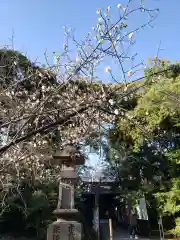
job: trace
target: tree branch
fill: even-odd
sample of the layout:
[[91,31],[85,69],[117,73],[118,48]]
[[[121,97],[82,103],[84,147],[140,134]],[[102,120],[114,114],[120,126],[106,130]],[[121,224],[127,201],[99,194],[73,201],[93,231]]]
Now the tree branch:
[[78,114],[82,113],[87,110],[90,106],[85,106],[79,109],[80,110],[75,111],[72,113],[61,119],[58,119],[58,120],[41,127],[33,131],[32,131],[24,136],[20,137],[0,148],[0,152],[1,154],[8,150],[8,149],[16,144],[20,143],[21,142],[30,138],[31,137],[36,135],[37,134],[43,134],[45,130],[47,130],[58,125],[62,125],[70,119]]

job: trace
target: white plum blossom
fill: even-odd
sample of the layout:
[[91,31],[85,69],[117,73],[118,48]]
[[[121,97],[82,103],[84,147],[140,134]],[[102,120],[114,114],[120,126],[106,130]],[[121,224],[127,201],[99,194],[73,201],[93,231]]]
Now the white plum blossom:
[[101,25],[103,23],[103,19],[101,18],[102,17],[98,18],[98,23]]
[[110,105],[113,105],[114,103],[113,99],[110,99],[109,101]]
[[126,85],[123,90],[125,92],[126,92],[128,88],[127,87]]
[[128,37],[130,38],[128,39],[132,39],[134,37],[134,33],[132,32],[131,32]]
[[115,115],[118,115],[119,114],[119,110],[117,109],[114,110]]
[[43,84],[41,88],[44,93],[46,89],[46,88],[45,84],[44,86]]
[[119,10],[121,8],[121,4],[118,4],[117,7]]
[[111,68],[109,67],[110,66],[106,67],[105,71],[107,72],[105,73],[110,73],[111,72]]

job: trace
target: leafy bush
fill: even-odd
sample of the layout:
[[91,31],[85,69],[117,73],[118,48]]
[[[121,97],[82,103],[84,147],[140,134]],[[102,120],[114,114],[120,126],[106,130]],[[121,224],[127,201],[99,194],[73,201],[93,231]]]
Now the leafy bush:
[[17,189],[12,189],[11,193],[9,193],[6,199],[6,208],[3,213],[0,219],[0,229],[1,233],[7,234],[6,233],[14,235],[38,237],[38,239],[44,238],[47,229],[47,225],[51,222],[53,217],[52,212],[56,207],[58,196],[57,197],[58,191],[56,183],[43,183],[31,186],[22,183],[21,188]]
[[170,233],[177,237],[180,237],[180,217],[178,217],[178,219],[177,217],[175,221],[176,225],[175,228],[169,231]]

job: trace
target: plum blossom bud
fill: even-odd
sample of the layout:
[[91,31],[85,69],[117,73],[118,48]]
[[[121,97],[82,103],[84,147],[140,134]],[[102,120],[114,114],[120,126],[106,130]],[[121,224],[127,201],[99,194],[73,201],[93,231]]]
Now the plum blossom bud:
[[118,4],[117,7],[119,10],[121,8],[121,4]]
[[103,38],[102,40],[101,38],[98,43],[101,44],[105,43],[104,42]]
[[67,44],[63,44],[64,51],[65,50],[68,48]]
[[77,64],[78,63],[80,62],[80,58],[78,57],[77,56],[75,60]]
[[117,45],[117,41],[113,41],[112,44],[114,47]]
[[109,6],[107,9],[108,12],[111,11],[111,7]]
[[101,9],[97,9],[96,13],[99,14],[103,11]]
[[101,24],[103,23],[103,19],[102,18],[98,18],[98,23]]
[[133,75],[133,71],[129,71],[128,74],[129,77]]
[[111,72],[111,68],[110,67],[106,67],[105,71],[107,72],[105,73],[110,73]]
[[126,14],[127,9],[128,8],[123,8],[123,10]]
[[128,37],[130,38],[128,39],[132,39],[134,37],[134,33],[132,33],[134,32],[130,33]]

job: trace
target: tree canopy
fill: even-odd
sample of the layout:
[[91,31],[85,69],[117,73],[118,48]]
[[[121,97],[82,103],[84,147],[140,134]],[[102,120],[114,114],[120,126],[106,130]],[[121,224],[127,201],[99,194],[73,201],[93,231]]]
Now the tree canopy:
[[168,215],[177,217],[175,229],[169,231],[179,237],[179,201],[180,197],[179,193],[180,160],[179,162],[180,152],[180,110],[179,106],[180,84],[179,63],[173,64],[169,61],[162,59],[156,58],[149,60],[149,65],[145,71],[145,80],[141,82],[141,90],[133,94],[134,101],[130,108],[125,110],[122,117],[117,119],[114,126],[109,133],[109,142],[111,147],[107,154],[107,159],[110,164],[110,169],[120,181],[125,191],[130,191],[134,194],[136,198],[145,194],[150,194],[155,196],[159,213],[164,216]]
[[[25,218],[30,222],[29,228],[33,225],[30,219],[47,205],[49,213],[55,204],[56,190],[60,167],[51,164],[55,149],[62,149],[68,144],[72,144],[78,147],[93,145],[97,150],[99,146],[103,148],[107,165],[106,174],[110,175],[120,183],[124,192],[137,196],[148,194],[155,196],[159,213],[166,215],[175,215],[177,226],[171,231],[179,236],[180,188],[179,178],[180,167],[180,62],[172,63],[168,60],[157,57],[150,59],[145,66],[142,62],[134,64],[136,54],[131,54],[129,50],[135,45],[135,35],[147,26],[151,25],[157,16],[157,9],[145,8],[142,2],[136,9],[132,8],[132,0],[129,0],[125,8],[118,4],[118,19],[112,22],[112,10],[109,6],[106,11],[100,9],[96,10],[98,15],[97,26],[93,26],[93,33],[88,33],[84,41],[78,42],[75,38],[73,30],[65,29],[67,40],[62,54],[54,54],[54,65],[43,67],[30,61],[26,56],[17,51],[1,48],[0,53],[0,149],[1,160],[0,165],[0,179],[2,216],[8,216],[8,210],[17,212],[21,211],[22,223]],[[111,79],[111,83],[106,83],[96,75],[98,67],[105,61],[112,62],[119,67],[118,77],[113,71],[111,66],[103,66]],[[148,21],[133,28],[128,25],[128,19],[135,13],[148,15]],[[43,215],[44,223],[39,218],[35,227],[37,232],[40,225],[46,224],[48,217]],[[69,39],[75,45],[77,58],[71,56],[71,45]],[[137,70],[142,70],[143,66],[144,75],[140,79],[135,78]],[[40,205],[33,207],[39,201]]]

